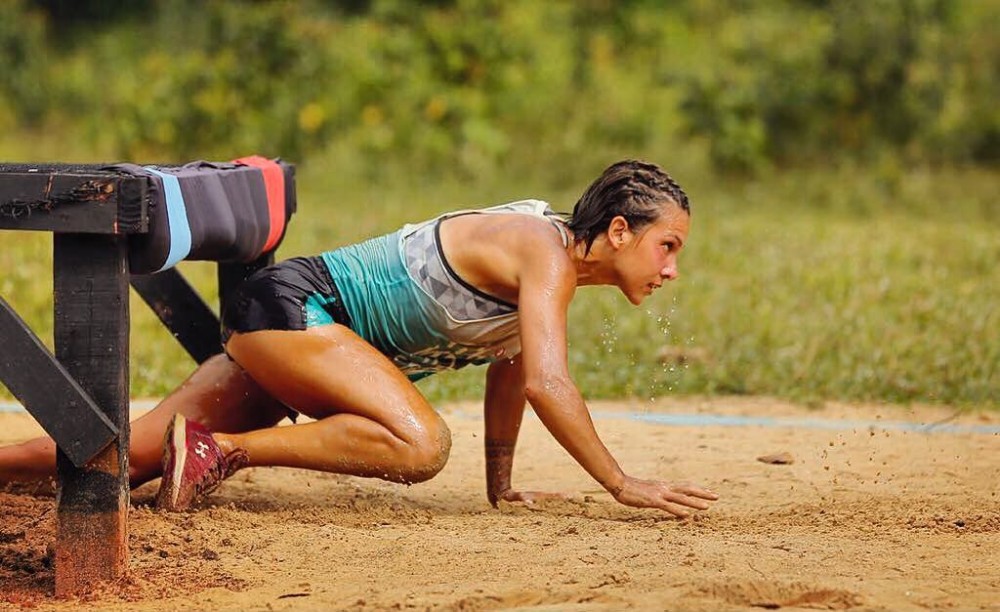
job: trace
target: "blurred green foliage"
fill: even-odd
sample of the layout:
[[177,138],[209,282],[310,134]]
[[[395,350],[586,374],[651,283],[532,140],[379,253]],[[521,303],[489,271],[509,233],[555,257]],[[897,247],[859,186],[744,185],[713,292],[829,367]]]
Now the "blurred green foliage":
[[828,163],[837,153],[872,159],[888,153],[911,163],[995,163],[1000,161],[1000,107],[995,103],[1000,95],[1000,41],[994,33],[1000,29],[1000,3],[939,0],[842,0],[834,2],[763,2],[746,12],[733,12],[716,3],[693,21],[717,29],[715,60],[688,82],[683,106],[693,133],[710,136],[712,157],[720,167],[756,170],[763,164]]
[[[773,166],[828,164],[838,157],[878,159],[887,150],[911,163],[996,163],[1000,158],[1000,37],[1000,3],[939,0],[769,0],[764,2],[681,0],[675,2],[623,1],[440,0],[420,3],[401,0],[303,1],[139,0],[133,2],[10,0],[0,7],[0,86],[0,130],[27,125],[52,125],[120,158],[169,161],[259,151],[300,161],[324,152],[375,174],[392,160],[420,173],[532,171],[540,162],[607,148],[645,149],[692,136],[702,138],[716,167],[750,172]],[[530,139],[531,151],[511,145]]]

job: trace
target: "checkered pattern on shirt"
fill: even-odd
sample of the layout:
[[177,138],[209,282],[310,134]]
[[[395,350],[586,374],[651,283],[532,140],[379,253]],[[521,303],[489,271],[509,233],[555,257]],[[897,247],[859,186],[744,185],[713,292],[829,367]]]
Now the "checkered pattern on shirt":
[[515,309],[475,293],[458,281],[449,271],[442,260],[437,243],[435,230],[437,222],[424,225],[406,238],[404,244],[404,252],[407,269],[416,282],[455,319],[461,321],[477,320],[510,313]]

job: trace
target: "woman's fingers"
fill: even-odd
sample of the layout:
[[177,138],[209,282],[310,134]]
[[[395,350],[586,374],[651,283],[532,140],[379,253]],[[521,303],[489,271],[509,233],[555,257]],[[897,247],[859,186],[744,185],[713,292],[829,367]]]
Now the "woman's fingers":
[[686,518],[689,514],[685,507],[700,510],[710,509],[711,503],[718,499],[718,495],[711,491],[702,487],[688,483],[678,483],[666,485],[667,491],[663,493],[663,499],[666,503],[661,508],[681,518]]
[[665,495],[657,507],[681,519],[688,518],[691,514],[691,509],[700,510],[706,510],[710,507],[709,503],[700,499],[677,494],[673,495]]
[[690,483],[677,483],[669,485],[671,490],[686,495],[706,500],[714,501],[719,499],[718,494],[706,488]]
[[681,519],[687,518],[690,516],[690,512],[680,505],[668,502],[664,502],[657,506],[657,507]]
[[528,504],[532,504],[540,500],[547,500],[551,499],[566,500],[571,498],[567,494],[552,492],[528,491],[521,491],[509,490],[501,495],[500,498],[509,502],[520,502]]
[[671,503],[685,506],[701,510],[705,510],[710,507],[710,503],[706,500],[681,494],[669,494],[664,496],[665,500]]

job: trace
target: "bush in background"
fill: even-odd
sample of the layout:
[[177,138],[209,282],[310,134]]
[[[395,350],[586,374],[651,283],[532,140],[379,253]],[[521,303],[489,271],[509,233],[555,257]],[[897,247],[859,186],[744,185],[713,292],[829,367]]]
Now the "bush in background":
[[789,2],[761,3],[737,15],[713,4],[715,10],[694,14],[693,23],[719,29],[718,50],[708,70],[687,80],[683,107],[692,132],[710,138],[712,158],[720,167],[754,171],[767,164],[795,165],[825,163],[839,154],[867,158],[888,152],[909,163],[967,163],[994,164],[1000,160],[1000,114],[994,101],[1000,93],[1000,46],[994,33],[1000,25],[1000,7],[994,3],[957,3],[946,0],[846,0],[835,2]]
[[594,156],[593,151],[668,149],[692,137],[703,138],[716,168],[753,172],[772,167],[829,164],[832,160],[899,156],[903,163],[996,163],[1000,156],[1000,75],[1000,4],[941,0],[778,0],[763,3],[690,0],[668,3],[592,0],[545,3],[522,0],[441,0],[424,4],[392,0],[325,2],[151,0],[118,3],[15,0],[1,7],[0,46],[6,56],[0,77],[6,95],[0,105],[0,118],[8,127],[50,125],[88,139],[94,147],[122,158],[166,161],[260,151],[301,161],[329,152],[360,171],[376,174],[392,161],[422,173],[458,172],[477,177],[495,170],[532,172],[543,161]]

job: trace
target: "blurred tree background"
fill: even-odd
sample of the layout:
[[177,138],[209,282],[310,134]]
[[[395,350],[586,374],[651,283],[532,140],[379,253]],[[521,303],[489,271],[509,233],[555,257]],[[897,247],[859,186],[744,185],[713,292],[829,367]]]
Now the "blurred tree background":
[[143,0],[7,0],[0,9],[0,131],[54,130],[83,150],[120,158],[167,161],[261,151],[302,162],[322,154],[350,164],[341,171],[374,173],[395,161],[417,173],[516,174],[560,171],[558,161],[608,149],[659,152],[700,143],[714,169],[754,174],[775,167],[828,165],[842,159],[877,161],[888,154],[906,164],[996,164],[1000,159],[1000,3],[995,1],[907,0],[678,0],[673,2],[593,0],[541,2],[526,0],[305,0],[299,1]]
[[[185,162],[194,159],[229,159],[250,153],[282,157],[298,164],[300,210],[278,257],[318,252],[451,209],[537,196],[566,211],[602,167],[625,156],[652,159],[667,168],[691,194],[696,222],[683,258],[683,280],[634,310],[615,293],[581,291],[571,313],[571,369],[588,396],[654,397],[665,392],[770,394],[812,402],[829,399],[911,401],[1000,406],[1000,203],[1000,0],[337,0],[2,0],[0,12],[0,159],[15,161],[96,161]],[[51,331],[50,243],[21,231],[0,236],[0,290],[48,341]],[[191,371],[192,364],[140,304],[133,311],[133,392],[142,397],[165,393]],[[465,371],[421,382],[432,400],[480,394],[482,374]],[[183,264],[211,295],[213,273]]]

